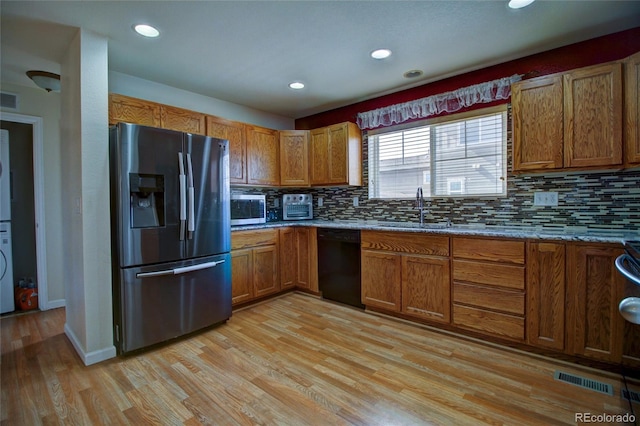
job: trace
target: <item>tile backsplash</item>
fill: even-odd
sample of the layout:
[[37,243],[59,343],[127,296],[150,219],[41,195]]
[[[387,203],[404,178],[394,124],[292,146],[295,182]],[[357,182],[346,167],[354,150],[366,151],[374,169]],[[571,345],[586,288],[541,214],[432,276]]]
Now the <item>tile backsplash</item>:
[[[564,227],[579,227],[617,229],[640,231],[640,170],[621,171],[539,174],[521,175],[507,174],[507,197],[465,198],[433,198],[425,203],[429,214],[425,216],[425,221],[437,223],[449,220],[454,224],[481,223],[486,225]],[[367,138],[363,133],[363,187],[275,189],[259,188],[254,189],[234,187],[233,191],[263,193],[267,195],[268,206],[273,208],[275,199],[286,193],[311,192],[314,197],[314,219],[410,221],[417,222],[419,214],[415,208],[415,200],[401,199],[388,200],[368,199],[368,179]],[[558,206],[534,206],[534,193],[540,191],[553,191],[558,193]],[[508,170],[512,170],[511,137],[509,131],[508,140]],[[317,197],[323,197],[323,207],[317,207]],[[359,197],[358,207],[353,207],[353,199]]]

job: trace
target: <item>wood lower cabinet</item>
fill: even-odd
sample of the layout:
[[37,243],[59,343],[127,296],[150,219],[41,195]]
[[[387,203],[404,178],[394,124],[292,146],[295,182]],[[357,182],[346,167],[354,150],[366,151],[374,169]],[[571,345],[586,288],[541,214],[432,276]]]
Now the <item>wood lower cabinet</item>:
[[245,125],[242,123],[211,116],[207,116],[206,121],[207,135],[215,138],[225,139],[229,141],[229,162],[230,184],[247,184],[247,155],[246,144]]
[[274,229],[264,229],[266,230],[236,231],[232,232],[232,248],[231,252],[232,262],[232,304],[236,305],[242,303],[280,291],[278,244],[278,231]]
[[311,130],[310,135],[309,173],[311,185],[320,186],[355,185],[362,186],[362,145],[361,132],[355,123],[347,122]]
[[561,351],[565,349],[565,264],[566,257],[564,243],[529,242],[527,246],[527,322],[527,343],[531,345]]
[[299,130],[292,130],[288,131],[279,131],[280,145],[280,186],[285,186],[304,187],[309,186],[309,131]]
[[294,288],[300,288],[316,292],[318,291],[317,250],[317,228],[295,227],[279,228],[280,265],[281,289]]
[[620,248],[609,245],[597,245],[567,244],[567,339],[569,353],[604,361],[617,362],[622,361],[624,321],[618,311],[618,305],[623,296],[625,281],[614,265],[615,259],[624,251]]
[[280,182],[279,161],[279,137],[277,131],[256,126],[246,125],[246,132],[247,160],[247,184],[251,185],[270,186],[278,186]]
[[361,262],[362,304],[433,321],[448,323],[450,319],[450,283],[449,238],[412,233],[361,231]]
[[452,280],[453,284],[452,323],[456,326],[485,334],[517,341],[525,341],[525,241],[454,237],[452,241]]

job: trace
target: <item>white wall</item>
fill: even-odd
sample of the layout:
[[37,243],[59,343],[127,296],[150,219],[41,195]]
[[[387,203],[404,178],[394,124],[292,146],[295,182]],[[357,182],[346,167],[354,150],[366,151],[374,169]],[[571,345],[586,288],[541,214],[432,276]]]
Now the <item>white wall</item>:
[[62,204],[61,204],[63,189],[61,182],[61,153],[59,124],[60,120],[60,94],[53,92],[48,93],[41,88],[20,86],[3,82],[1,86],[2,91],[13,93],[19,96],[19,110],[2,109],[2,111],[42,118],[43,128],[43,135],[44,213],[46,249],[47,260],[46,264],[47,300],[42,301],[44,309],[49,309],[64,306],[65,302],[64,286],[65,280],[65,272],[63,263],[64,253],[61,249],[62,235]]
[[109,182],[108,135],[107,129],[108,115],[108,80],[107,39],[94,33],[80,29],[68,48],[61,65],[61,88],[62,100],[61,133],[63,174],[62,181],[66,190],[63,197],[63,247],[67,269],[70,273],[66,285],[66,317],[65,332],[85,364],[89,365],[115,356],[115,348],[113,344],[111,278]]
[[278,130],[295,129],[295,123],[294,119],[273,114],[213,98],[146,80],[118,72],[112,71],[109,74],[109,92],[115,93],[174,106],[224,118]]

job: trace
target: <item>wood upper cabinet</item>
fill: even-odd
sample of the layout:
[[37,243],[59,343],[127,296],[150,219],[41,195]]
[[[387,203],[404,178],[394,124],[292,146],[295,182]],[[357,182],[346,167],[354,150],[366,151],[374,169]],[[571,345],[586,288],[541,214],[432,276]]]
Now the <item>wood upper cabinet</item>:
[[164,105],[161,105],[161,128],[202,135],[206,134],[205,124],[206,122],[204,114],[187,110]]
[[211,116],[207,116],[206,121],[207,135],[213,137],[229,140],[229,160],[230,184],[247,184],[247,163],[245,125],[242,123]]
[[512,85],[513,152],[513,167],[514,171],[558,169],[563,167],[563,89],[561,75],[552,75],[518,82]]
[[573,168],[587,169],[622,167],[623,139],[623,102],[622,63],[612,62],[578,69],[561,74],[540,77],[515,83],[512,87],[512,98],[514,171],[540,171]]
[[618,304],[623,297],[624,279],[614,266],[615,258],[624,252],[621,248],[608,245],[594,245],[568,244],[567,249],[567,340],[568,352],[595,359],[611,362],[620,362],[622,358],[624,321],[618,311]]
[[161,105],[151,102],[112,93],[109,96],[109,124],[113,125],[119,122],[124,122],[156,127],[161,127]]
[[624,124],[625,138],[626,160],[627,164],[635,166],[640,163],[640,131],[639,127],[640,119],[640,52],[628,57],[624,62],[625,94],[625,120]]
[[563,351],[565,347],[565,245],[560,243],[530,242],[527,247],[527,314],[526,318],[527,332],[527,343],[531,345]]
[[279,138],[278,131],[256,126],[246,125],[247,172],[247,184],[251,185],[270,186],[278,186],[280,182],[279,161]]
[[302,130],[279,131],[280,145],[279,151],[280,153],[280,186],[289,186],[302,187],[309,186],[309,131]]
[[346,122],[330,126],[316,129],[310,131],[310,152],[309,156],[311,185],[323,186],[346,185],[362,186],[362,153],[361,132],[355,123]]
[[566,167],[582,167],[613,166],[622,164],[622,63],[609,63],[590,67],[578,69],[564,74],[564,162]]

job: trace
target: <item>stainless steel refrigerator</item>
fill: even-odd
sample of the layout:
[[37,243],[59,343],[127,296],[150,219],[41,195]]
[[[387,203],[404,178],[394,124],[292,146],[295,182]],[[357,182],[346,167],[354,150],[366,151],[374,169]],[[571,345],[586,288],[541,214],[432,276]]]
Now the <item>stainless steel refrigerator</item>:
[[114,343],[120,355],[178,337],[227,320],[231,315],[230,201],[228,141],[198,135],[124,123],[120,123],[110,128],[110,165],[111,183],[114,332]]

